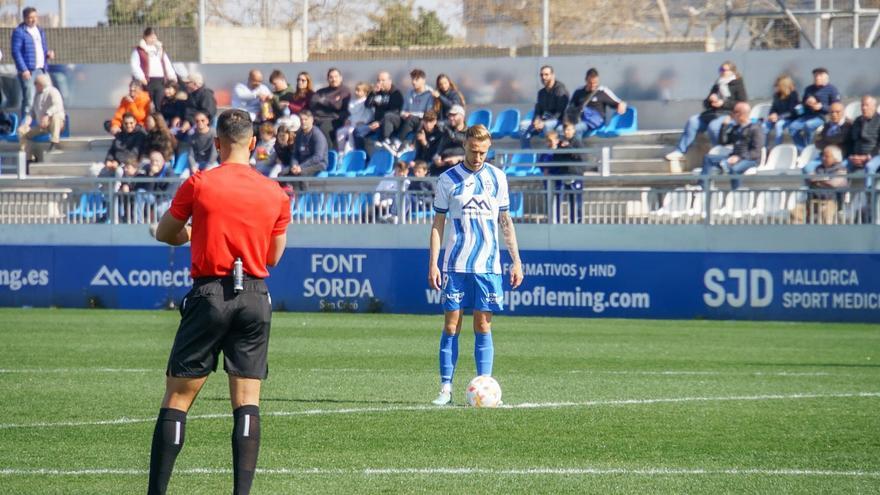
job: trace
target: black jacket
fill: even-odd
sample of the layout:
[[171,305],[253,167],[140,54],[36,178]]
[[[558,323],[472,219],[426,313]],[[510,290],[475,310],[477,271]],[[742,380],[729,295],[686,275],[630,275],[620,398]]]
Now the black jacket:
[[788,97],[784,99],[780,98],[778,95],[774,94],[771,107],[769,113],[776,113],[781,118],[793,118],[796,114],[796,108],[800,103],[800,98],[798,92],[795,90],[790,93]]
[[457,130],[448,125],[443,127],[441,138],[437,147],[437,151],[435,155],[444,158],[452,156],[462,156],[465,154],[464,149],[464,144],[466,140],[466,126],[464,130]]
[[746,160],[760,161],[765,141],[765,137],[762,126],[756,123],[749,123],[744,126],[732,122],[722,126],[720,138],[721,144],[734,146],[730,156],[737,156],[741,159]]
[[448,112],[452,106],[457,105],[465,106],[463,98],[459,92],[451,88],[445,93],[438,90],[440,94],[436,100],[440,102],[438,114],[438,118],[441,122],[446,119]]
[[431,133],[425,132],[425,134],[427,145],[423,145],[419,140],[415,139],[415,162],[420,160],[430,164],[438,149],[443,133],[439,125],[436,125]]
[[133,157],[139,159],[145,150],[145,146],[147,135],[139,125],[133,132],[127,133],[123,130],[117,133],[104,160],[114,160],[122,164],[125,162],[126,158]]
[[327,168],[328,146],[326,138],[322,132],[317,127],[314,127],[307,133],[301,129],[297,131],[292,152],[291,165],[299,165],[302,169],[301,176],[314,176]]
[[203,86],[189,94],[186,104],[185,113],[185,119],[192,125],[194,125],[195,114],[199,112],[205,113],[211,122],[217,113],[217,106],[213,91]]
[[815,145],[818,150],[823,150],[826,146],[833,145],[837,145],[841,150],[844,157],[848,156],[851,152],[852,146],[852,124],[846,121],[842,124],[835,124],[830,122],[826,122],[821,132],[816,138]]
[[[585,87],[578,88],[573,94],[566,110],[566,121],[573,123],[578,123],[581,119],[581,114],[585,106],[592,108],[605,117],[609,107],[615,110],[622,100],[615,95],[611,90],[601,85],[594,93],[586,90]],[[593,94],[589,102],[586,98]]]
[[880,114],[876,113],[871,119],[867,121],[862,115],[853,122],[851,131],[852,141],[852,145],[851,154],[860,155],[869,155],[874,156],[880,153]]
[[325,120],[340,121],[341,125],[349,116],[348,108],[351,96],[349,89],[344,86],[336,88],[326,87],[319,90],[313,94],[309,104],[309,108],[313,113],[316,120],[320,121]]
[[555,119],[561,121],[563,117],[569,101],[569,94],[564,84],[557,80],[554,85],[549,89],[545,87],[538,91],[537,96],[537,102],[534,108],[534,116],[544,120]]
[[715,83],[703,103],[704,109],[717,112],[720,114],[730,114],[737,102],[747,102],[748,98],[743,80],[740,78],[736,78],[729,83],[728,86],[730,93],[730,97],[723,100],[722,106],[716,109],[709,104],[709,96],[715,94],[722,99],[718,83]]
[[401,92],[397,88],[393,87],[388,91],[373,92],[367,98],[365,105],[374,110],[374,121],[381,122],[386,113],[395,113],[399,114],[402,109],[404,100]]

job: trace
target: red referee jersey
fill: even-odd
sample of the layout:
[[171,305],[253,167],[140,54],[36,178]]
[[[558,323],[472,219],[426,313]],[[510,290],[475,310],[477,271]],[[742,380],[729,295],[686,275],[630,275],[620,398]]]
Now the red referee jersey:
[[253,277],[264,278],[268,276],[267,261],[271,238],[284,234],[290,221],[290,200],[277,183],[265,177],[250,165],[231,163],[225,163],[213,169],[196,173],[183,183],[176,193],[170,209],[171,215],[182,222],[192,217],[191,250],[193,278],[231,275],[235,258],[242,257],[244,271]]

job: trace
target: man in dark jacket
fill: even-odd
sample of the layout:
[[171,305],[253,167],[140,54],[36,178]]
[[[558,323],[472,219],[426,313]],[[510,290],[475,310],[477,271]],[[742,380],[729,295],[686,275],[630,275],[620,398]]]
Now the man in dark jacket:
[[413,162],[420,161],[427,163],[432,163],[434,156],[437,152],[443,133],[438,123],[438,116],[432,109],[425,112],[418,131],[415,138],[415,154]]
[[312,112],[308,109],[300,111],[301,126],[296,134],[290,168],[286,175],[295,176],[314,176],[327,168],[328,146],[327,141],[323,133],[314,126],[314,118]]
[[327,86],[316,91],[309,102],[309,108],[313,113],[316,127],[324,134],[333,149],[337,149],[336,131],[342,127],[349,115],[348,108],[351,97],[349,89],[343,85],[342,73],[336,68],[330,68],[327,74]]
[[448,123],[443,128],[443,133],[434,156],[433,155],[430,171],[430,176],[438,176],[450,168],[460,163],[464,160],[465,152],[464,147],[466,139],[467,126],[465,122],[465,110],[459,105],[454,105],[448,112]]
[[823,150],[829,146],[837,146],[844,157],[849,155],[852,145],[852,124],[845,119],[844,110],[844,105],[840,102],[835,102],[830,105],[827,121],[815,141],[815,146],[817,151],[815,159],[805,164],[802,170],[804,174],[812,174],[822,163],[821,159]]
[[[402,93],[393,85],[390,74],[386,71],[382,71],[378,75],[376,84],[373,91],[367,98],[365,106],[374,110],[374,120],[366,126],[370,133],[378,131],[379,139],[390,144],[390,139],[400,124],[400,114],[404,101]],[[356,147],[364,150],[363,139],[367,136],[357,131],[356,136]]]
[[217,113],[216,99],[212,90],[204,86],[204,80],[202,75],[197,73],[191,73],[186,80],[186,88],[188,93],[188,97],[186,103],[184,122],[181,123],[181,131],[186,132],[190,130],[195,122],[195,117],[197,113],[204,113],[212,123]]
[[812,142],[816,129],[822,125],[832,103],[841,101],[841,97],[837,88],[830,83],[830,76],[827,69],[820,67],[813,70],[814,84],[805,88],[802,101],[803,109],[803,114],[792,122],[789,127],[789,132],[794,143],[800,151]]
[[588,112],[593,112],[600,117],[604,123],[608,108],[614,109],[619,115],[626,112],[627,104],[616,95],[611,89],[600,85],[598,69],[590,68],[586,73],[584,86],[576,90],[572,96],[566,111],[566,121],[574,124],[578,135],[582,135],[586,131],[594,130],[584,118],[584,112],[588,107]]
[[[758,165],[766,141],[762,127],[759,123],[752,123],[749,115],[752,107],[747,103],[741,102],[734,107],[732,120],[728,117],[722,126],[720,144],[732,145],[733,149],[729,155],[705,155],[701,174],[706,175],[719,171],[733,175],[740,175],[749,169]],[[734,190],[738,187],[740,181],[732,180],[731,185]]]
[[118,167],[125,162],[127,157],[133,157],[140,158],[143,153],[147,134],[137,123],[135,117],[130,113],[123,114],[121,130],[116,134],[109,150],[105,158],[105,166],[110,162],[115,162],[114,168]]
[[534,117],[527,127],[521,130],[521,140],[523,149],[530,147],[530,140],[533,135],[543,133],[545,129],[554,130],[562,121],[569,99],[569,94],[564,84],[556,80],[554,71],[551,66],[543,66],[540,70],[540,76],[543,87],[538,91],[536,104],[534,108]]
[[880,155],[880,117],[877,113],[877,102],[873,96],[863,96],[861,100],[861,107],[862,115],[853,122],[851,132],[852,147],[847,158],[847,166],[850,171],[858,171],[863,170],[873,157]]

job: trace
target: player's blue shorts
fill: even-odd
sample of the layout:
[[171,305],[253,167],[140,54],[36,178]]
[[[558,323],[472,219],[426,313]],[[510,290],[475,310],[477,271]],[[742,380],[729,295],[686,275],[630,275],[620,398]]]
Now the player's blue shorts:
[[444,274],[441,300],[445,312],[471,308],[475,310],[486,312],[499,312],[503,310],[503,299],[502,278],[501,274],[480,274],[451,272]]

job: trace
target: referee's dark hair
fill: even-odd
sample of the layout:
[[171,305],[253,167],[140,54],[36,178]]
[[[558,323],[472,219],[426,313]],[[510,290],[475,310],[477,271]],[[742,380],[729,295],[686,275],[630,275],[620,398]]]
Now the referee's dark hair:
[[229,109],[220,114],[216,128],[217,138],[222,141],[234,142],[240,144],[248,144],[254,134],[253,123],[248,113],[243,110],[237,109]]

